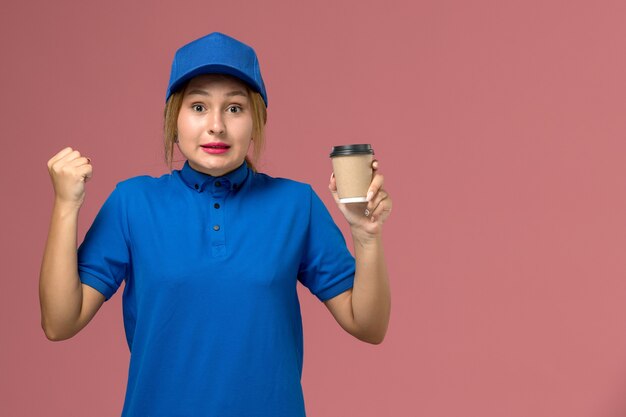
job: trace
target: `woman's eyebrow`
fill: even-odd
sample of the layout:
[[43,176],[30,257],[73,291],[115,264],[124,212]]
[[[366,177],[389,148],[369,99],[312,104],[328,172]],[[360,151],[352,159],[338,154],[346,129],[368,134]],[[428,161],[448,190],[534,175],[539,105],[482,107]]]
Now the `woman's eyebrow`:
[[[245,97],[247,97],[246,93],[240,90],[235,90],[224,94],[225,97],[237,96],[237,95]],[[199,94],[197,95],[211,96],[211,94],[206,91],[197,89],[195,89],[189,92],[188,91],[188,95]]]

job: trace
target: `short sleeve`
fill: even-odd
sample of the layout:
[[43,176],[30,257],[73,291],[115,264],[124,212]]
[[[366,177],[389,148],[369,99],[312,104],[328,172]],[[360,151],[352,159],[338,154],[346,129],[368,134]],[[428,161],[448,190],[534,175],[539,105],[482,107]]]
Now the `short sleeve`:
[[109,300],[118,289],[130,270],[130,256],[127,217],[122,190],[119,182],[106,200],[96,216],[77,252],[78,271],[81,282],[94,288],[105,296],[105,301]]
[[355,259],[349,251],[342,233],[335,223],[326,207],[313,189],[309,185],[310,193],[310,207],[306,240],[299,270],[298,279],[305,286],[321,301],[325,301],[353,287],[355,268]]

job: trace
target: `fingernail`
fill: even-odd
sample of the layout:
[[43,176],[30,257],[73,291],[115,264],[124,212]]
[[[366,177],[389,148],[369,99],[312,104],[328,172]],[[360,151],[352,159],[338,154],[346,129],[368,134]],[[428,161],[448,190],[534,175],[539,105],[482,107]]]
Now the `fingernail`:
[[373,192],[372,191],[368,191],[366,198],[366,201],[370,201],[373,195]]

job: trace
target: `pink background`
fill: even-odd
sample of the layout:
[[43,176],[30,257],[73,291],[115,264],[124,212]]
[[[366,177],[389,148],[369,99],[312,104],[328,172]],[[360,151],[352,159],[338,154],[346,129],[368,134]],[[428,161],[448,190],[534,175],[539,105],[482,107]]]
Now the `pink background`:
[[322,304],[300,285],[305,334],[304,390],[308,415],[318,417],[353,416],[520,416],[626,416],[626,116],[626,4],[622,1],[348,1],[283,2],[133,1],[4,2],[0,17],[2,146],[2,278],[0,282],[0,416],[119,416],[122,407],[129,355],[123,332],[120,289],[81,333],[66,342],[48,342],[40,326],[38,278],[54,195],[45,162],[67,145],[92,158],[94,172],[80,216],[79,243],[116,182],[135,175],[166,173],[161,146],[162,113],[171,60],[177,47],[208,32],[223,31],[253,46],[259,55],[269,97],[268,144],[261,171],[313,184],[345,234],[349,229],[327,190],[330,167],[328,152],[333,144],[372,142],[394,202],[394,212],[385,225],[384,239],[392,292],[392,317],[386,340],[378,347],[360,342],[343,331]]

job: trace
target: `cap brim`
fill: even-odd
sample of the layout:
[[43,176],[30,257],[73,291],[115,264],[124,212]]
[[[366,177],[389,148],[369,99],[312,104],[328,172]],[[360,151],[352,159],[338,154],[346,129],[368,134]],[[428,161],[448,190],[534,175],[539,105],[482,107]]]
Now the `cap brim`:
[[171,94],[179,90],[186,82],[199,75],[206,74],[224,74],[233,76],[243,81],[252,89],[260,94],[262,94],[255,82],[244,73],[237,69],[226,65],[210,64],[211,65],[206,65],[195,68],[189,71],[182,76],[169,88],[166,97],[166,101],[170,96]]

